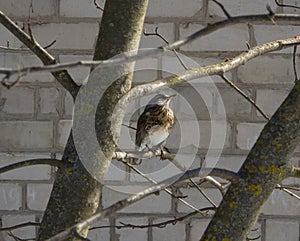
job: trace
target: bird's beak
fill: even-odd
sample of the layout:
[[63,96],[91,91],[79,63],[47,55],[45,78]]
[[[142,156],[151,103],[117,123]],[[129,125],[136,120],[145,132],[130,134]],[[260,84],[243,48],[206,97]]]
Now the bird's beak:
[[169,95],[168,100],[170,100],[176,96],[178,95],[175,94],[170,96]]

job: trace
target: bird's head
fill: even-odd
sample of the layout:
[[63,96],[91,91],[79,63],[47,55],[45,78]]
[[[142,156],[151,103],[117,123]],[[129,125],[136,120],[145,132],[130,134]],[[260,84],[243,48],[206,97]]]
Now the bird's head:
[[147,106],[153,106],[157,105],[164,106],[169,106],[169,104],[173,97],[177,96],[175,95],[170,95],[170,96],[162,94],[159,94],[157,95],[150,100]]

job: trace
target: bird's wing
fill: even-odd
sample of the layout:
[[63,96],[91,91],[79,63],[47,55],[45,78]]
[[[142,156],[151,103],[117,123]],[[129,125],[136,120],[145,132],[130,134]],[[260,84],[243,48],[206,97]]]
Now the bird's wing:
[[137,127],[135,143],[137,147],[141,147],[141,145],[143,141],[148,134],[149,130],[154,126],[159,125],[161,124],[159,120],[155,115],[157,110],[156,111],[157,107],[154,107],[146,109],[145,110],[141,115],[138,120]]

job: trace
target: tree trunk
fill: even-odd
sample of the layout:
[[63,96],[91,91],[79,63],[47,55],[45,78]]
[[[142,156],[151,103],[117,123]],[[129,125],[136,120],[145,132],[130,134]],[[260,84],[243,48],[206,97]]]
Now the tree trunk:
[[[100,200],[102,184],[93,179],[83,166],[78,157],[74,143],[73,138],[71,133],[62,159],[74,164],[70,167],[65,167],[61,168],[57,171],[53,189],[41,225],[38,236],[38,240],[44,240],[90,216],[97,210]],[[107,59],[125,51],[137,50],[139,43],[148,1],[146,0],[110,0],[106,2],[95,51],[94,59]],[[96,117],[96,127],[99,143],[106,157],[98,161],[104,169],[99,171],[99,175],[105,175],[106,169],[110,163],[112,154],[115,148],[115,144],[118,140],[118,135],[114,136],[110,130],[110,118],[115,105],[120,97],[128,91],[131,87],[132,74],[128,74],[116,81],[107,89],[106,93],[98,105]],[[133,63],[129,65],[124,65],[120,71],[127,71],[133,67]],[[82,230],[80,235],[87,236],[87,230]],[[76,236],[70,239],[75,240]],[[118,127],[120,130],[120,122]],[[116,129],[116,133],[120,132]]]
[[238,173],[240,177],[240,182],[236,184],[232,184],[229,188],[207,229],[200,241],[208,240],[221,241],[244,241],[251,228],[255,223],[265,203],[277,184],[290,175],[292,170],[292,166],[290,160],[294,151],[300,140],[300,85],[299,80],[283,103],[263,129],[258,139]]

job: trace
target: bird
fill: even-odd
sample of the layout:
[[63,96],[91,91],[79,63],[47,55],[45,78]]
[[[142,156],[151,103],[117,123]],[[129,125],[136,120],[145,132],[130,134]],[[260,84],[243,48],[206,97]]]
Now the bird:
[[[174,114],[172,110],[169,105],[171,100],[177,95],[170,95],[158,94],[149,101],[145,108],[143,112],[138,119],[135,139],[136,151],[142,151],[147,148],[151,150],[152,148],[157,147],[161,147],[167,139],[174,124]],[[141,160],[137,159],[133,159],[132,163],[136,164],[140,164]]]

